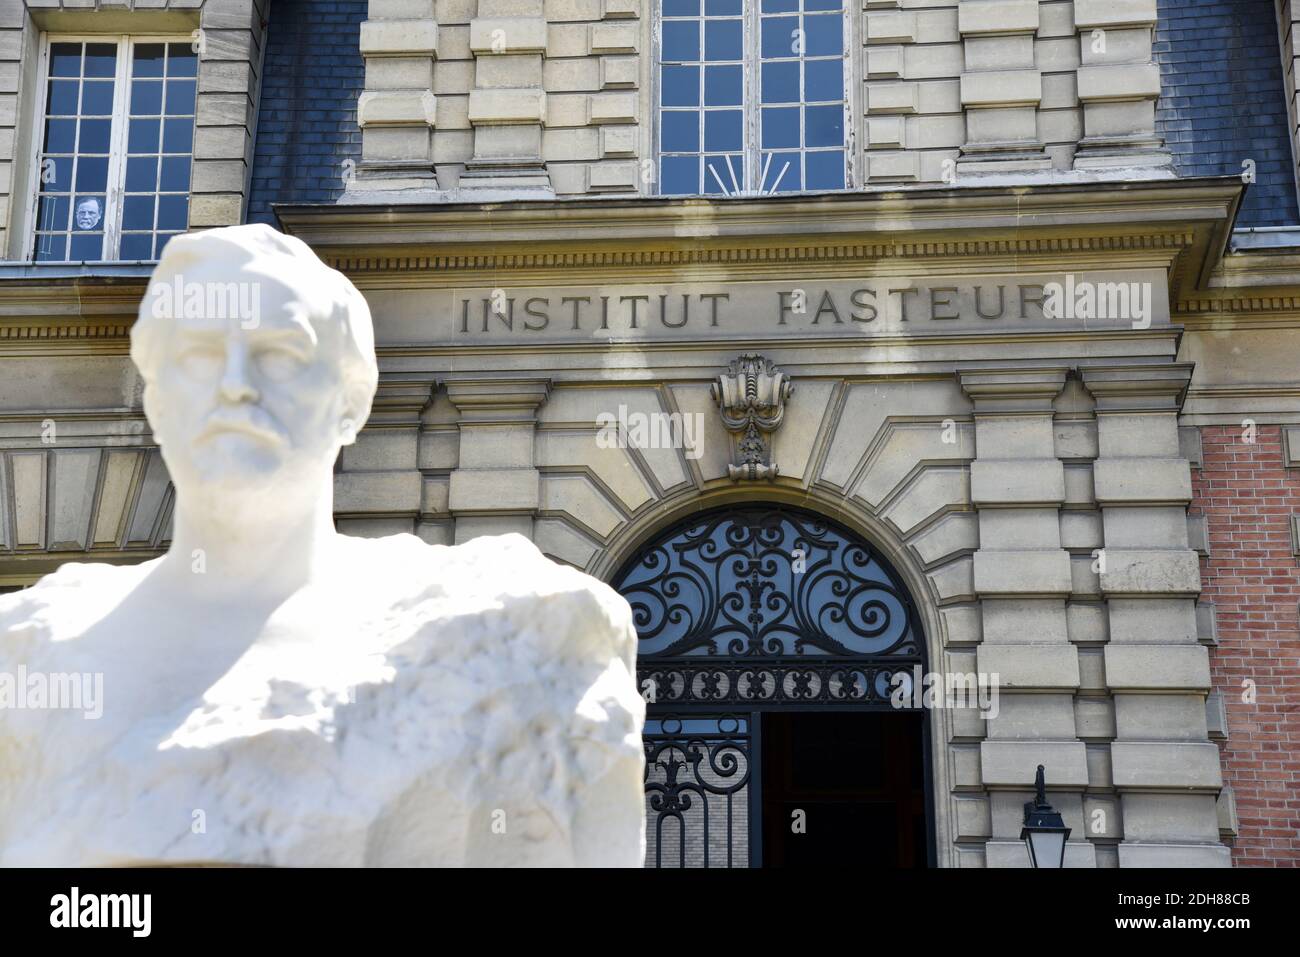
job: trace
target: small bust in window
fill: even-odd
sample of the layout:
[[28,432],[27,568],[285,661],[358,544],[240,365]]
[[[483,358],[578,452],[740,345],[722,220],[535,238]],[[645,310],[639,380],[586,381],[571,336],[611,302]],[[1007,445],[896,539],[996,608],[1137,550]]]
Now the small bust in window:
[[102,209],[99,199],[92,197],[87,197],[77,203],[75,214],[76,225],[79,230],[95,230],[99,225],[102,218]]
[[[132,356],[144,381],[144,408],[175,486],[174,536],[166,555],[133,567],[71,562],[24,591],[0,597],[0,676],[47,682],[40,706],[0,708],[0,865],[143,865],[147,864],[640,866],[644,851],[642,702],[634,682],[635,633],[629,604],[607,585],[549,560],[521,534],[481,537],[453,547],[431,545],[410,534],[365,540],[336,533],[332,513],[334,462],[368,417],[378,378],[370,311],[356,288],[298,241],[258,224],[177,236],[166,246],[132,332]],[[55,688],[54,677],[102,692],[81,707]]]

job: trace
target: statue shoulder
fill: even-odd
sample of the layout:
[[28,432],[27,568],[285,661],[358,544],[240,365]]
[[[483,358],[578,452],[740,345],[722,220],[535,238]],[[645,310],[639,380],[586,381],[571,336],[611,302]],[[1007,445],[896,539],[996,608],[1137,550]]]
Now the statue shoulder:
[[98,562],[68,562],[27,588],[0,597],[0,641],[10,645],[24,634],[30,639],[41,636],[49,637],[65,630],[62,626],[74,621],[90,620],[117,603],[126,592],[136,586],[155,562],[122,566]]

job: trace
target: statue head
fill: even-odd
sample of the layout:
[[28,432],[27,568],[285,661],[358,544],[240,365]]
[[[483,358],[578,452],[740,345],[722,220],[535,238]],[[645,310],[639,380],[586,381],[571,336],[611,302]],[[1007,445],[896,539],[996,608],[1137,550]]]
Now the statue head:
[[188,489],[264,494],[272,484],[280,492],[309,487],[313,495],[329,478],[340,447],[353,441],[369,414],[378,379],[371,318],[366,301],[346,277],[322,263],[305,243],[259,223],[178,235],[169,241],[154,271],[131,333],[131,356],[144,380],[144,409],[180,496]]

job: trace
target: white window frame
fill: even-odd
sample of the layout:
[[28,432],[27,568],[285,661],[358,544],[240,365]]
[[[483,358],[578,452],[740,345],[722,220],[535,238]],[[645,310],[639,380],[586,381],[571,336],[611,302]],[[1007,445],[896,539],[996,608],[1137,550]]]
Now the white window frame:
[[[127,138],[131,52],[135,43],[195,43],[193,34],[71,34],[41,33],[38,63],[38,86],[30,155],[30,170],[24,229],[23,262],[34,263],[42,154],[44,150],[46,113],[49,90],[49,62],[51,45],[55,43],[116,43],[118,47],[107,183],[105,194],[104,235],[105,258],[94,262],[115,263],[124,261],[116,258],[120,247]],[[48,265],[76,265],[80,260],[53,260]],[[187,193],[192,201],[193,147],[191,143],[191,186]],[[196,111],[198,74],[203,66],[200,59],[196,73]]]
[[[746,62],[743,72],[742,108],[744,119],[744,140],[742,148],[745,166],[745,183],[740,196],[779,195],[852,191],[858,188],[857,128],[861,61],[855,26],[858,19],[854,0],[842,0],[844,55],[844,116],[845,186],[840,190],[804,189],[768,193],[760,190],[762,148],[760,140],[760,72],[763,61],[760,43],[761,0],[742,0],[742,41]],[[718,193],[666,194],[662,192],[661,104],[662,62],[662,0],[649,0],[651,16],[650,100],[652,155],[654,166],[653,195],[683,198],[727,195]],[[805,152],[804,147],[797,150],[783,149],[768,152]],[[702,19],[706,0],[700,0]],[[698,108],[702,114],[706,107],[702,101]],[[700,155],[705,156],[701,139]]]

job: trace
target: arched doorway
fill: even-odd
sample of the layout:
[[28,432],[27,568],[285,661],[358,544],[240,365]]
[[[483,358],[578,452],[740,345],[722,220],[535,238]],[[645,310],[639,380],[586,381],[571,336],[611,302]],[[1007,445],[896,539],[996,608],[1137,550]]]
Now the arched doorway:
[[638,681],[649,702],[645,733],[648,866],[819,866],[838,859],[889,867],[925,866],[932,856],[928,811],[929,751],[924,715],[893,692],[910,690],[917,670],[925,667],[925,639],[918,614],[903,581],[881,554],[846,527],[810,511],[776,504],[743,504],[702,512],[654,537],[617,573],[612,583],[631,603],[638,632]]

